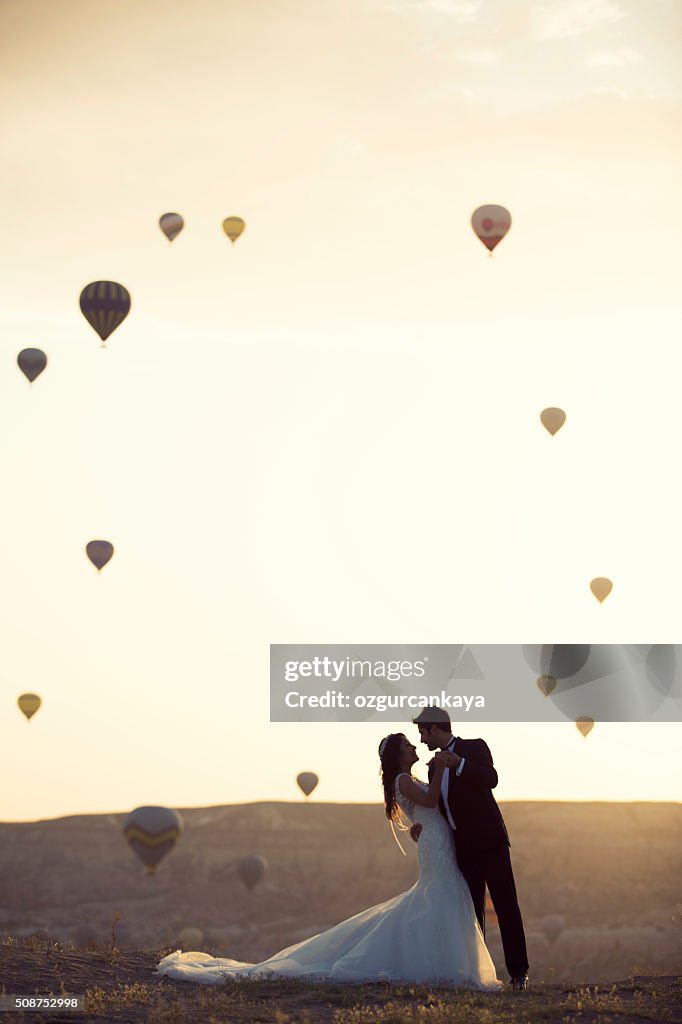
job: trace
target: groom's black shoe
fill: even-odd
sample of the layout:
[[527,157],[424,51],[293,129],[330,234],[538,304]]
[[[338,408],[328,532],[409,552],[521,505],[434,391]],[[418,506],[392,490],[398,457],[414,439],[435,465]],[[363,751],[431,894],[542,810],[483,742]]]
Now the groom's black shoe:
[[526,991],[528,988],[529,980],[527,975],[523,975],[512,978],[510,982],[511,989],[514,991]]

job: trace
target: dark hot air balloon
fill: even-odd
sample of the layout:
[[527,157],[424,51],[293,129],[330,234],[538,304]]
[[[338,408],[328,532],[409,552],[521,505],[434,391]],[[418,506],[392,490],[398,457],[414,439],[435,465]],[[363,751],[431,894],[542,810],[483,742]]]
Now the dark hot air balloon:
[[42,350],[33,348],[28,348],[21,351],[17,357],[17,362],[21,370],[31,383],[42,373],[47,364],[47,358],[45,354]]
[[184,226],[184,221],[181,215],[174,213],[165,213],[159,220],[159,226],[170,242],[181,232]]
[[93,328],[100,337],[103,343],[123,321],[129,313],[131,306],[131,298],[126,288],[116,282],[106,281],[97,281],[90,284],[83,289],[80,296],[80,307],[83,314]]
[[312,793],[318,784],[319,780],[317,774],[310,772],[302,772],[297,777],[297,783],[299,787],[307,798]]
[[242,881],[249,891],[253,890],[254,886],[260,882],[264,876],[267,869],[267,861],[262,857],[258,855],[250,855],[242,858],[238,863],[237,870]]
[[91,540],[86,546],[86,552],[89,559],[96,567],[100,571],[109,562],[113,555],[114,551],[114,547],[109,541],[101,540]]
[[153,874],[158,864],[173,848],[183,830],[183,822],[178,812],[162,806],[145,806],[134,809],[124,820],[123,829],[125,837],[136,854],[148,868],[148,873]]

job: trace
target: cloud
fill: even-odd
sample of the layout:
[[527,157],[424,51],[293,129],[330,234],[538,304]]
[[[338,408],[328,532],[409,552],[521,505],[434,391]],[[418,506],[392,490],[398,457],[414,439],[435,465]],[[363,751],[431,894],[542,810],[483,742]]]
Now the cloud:
[[534,13],[535,26],[534,37],[540,40],[555,40],[571,38],[592,32],[596,29],[611,25],[626,17],[626,13],[615,0],[554,0],[554,2],[539,4]]
[[591,54],[587,60],[588,65],[596,67],[621,66],[630,63],[635,63],[642,59],[640,54],[636,51],[630,48],[625,47],[615,51],[599,51]]

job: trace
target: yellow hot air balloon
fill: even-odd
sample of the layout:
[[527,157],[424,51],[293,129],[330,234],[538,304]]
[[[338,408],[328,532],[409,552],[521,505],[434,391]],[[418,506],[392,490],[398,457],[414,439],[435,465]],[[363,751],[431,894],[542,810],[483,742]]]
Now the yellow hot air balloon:
[[555,677],[548,675],[542,675],[537,680],[537,685],[538,687],[545,697],[549,696],[557,686],[557,680]]
[[242,218],[235,216],[231,216],[224,219],[222,226],[225,233],[230,239],[233,244],[243,232],[245,228],[245,223]]
[[170,242],[181,232],[184,226],[184,221],[181,215],[174,213],[166,213],[159,218],[159,226]]
[[109,541],[101,540],[92,540],[86,546],[86,552],[89,559],[96,567],[100,571],[109,562],[113,555],[114,551],[114,547]]
[[35,694],[28,693],[20,696],[17,702],[20,709],[29,721],[40,707],[42,702],[40,697]]
[[21,370],[31,383],[42,373],[47,364],[47,358],[45,354],[42,350],[33,348],[28,348],[21,351],[17,357],[17,362]]
[[302,772],[297,777],[297,783],[299,787],[307,798],[312,793],[318,784],[319,778],[314,772]]
[[582,716],[577,719],[575,725],[584,738],[590,733],[595,723],[592,718],[586,716]]
[[264,876],[267,869],[267,861],[262,857],[258,855],[251,855],[242,858],[238,863],[237,868],[238,874],[249,891],[252,891],[255,885],[259,883]]
[[129,313],[131,306],[131,298],[126,288],[116,282],[106,281],[97,281],[90,284],[83,289],[80,298],[80,306],[82,313],[99,336],[104,346],[105,341],[123,321]]
[[590,584],[590,589],[601,604],[610,593],[613,587],[611,579],[600,577],[592,580]]
[[507,209],[501,206],[493,204],[489,204],[477,208],[472,215],[471,222],[473,229],[480,241],[484,244],[491,254],[493,250],[505,236],[511,225],[511,215]]
[[544,409],[540,415],[541,422],[551,435],[555,435],[565,422],[566,418],[565,412],[559,408],[552,407]]
[[147,867],[149,874],[153,874],[158,864],[174,846],[183,830],[183,822],[178,812],[162,806],[145,806],[137,808],[127,815],[123,825],[124,834],[130,846]]

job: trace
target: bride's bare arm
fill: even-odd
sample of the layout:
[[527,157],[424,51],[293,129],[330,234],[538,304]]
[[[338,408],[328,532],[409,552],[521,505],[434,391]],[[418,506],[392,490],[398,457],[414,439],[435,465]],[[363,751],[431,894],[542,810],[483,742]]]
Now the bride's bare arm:
[[434,774],[426,791],[407,774],[402,774],[399,779],[398,785],[403,796],[420,806],[432,808],[438,804],[440,794],[442,775],[446,766],[445,761],[441,759],[438,753],[434,759]]

